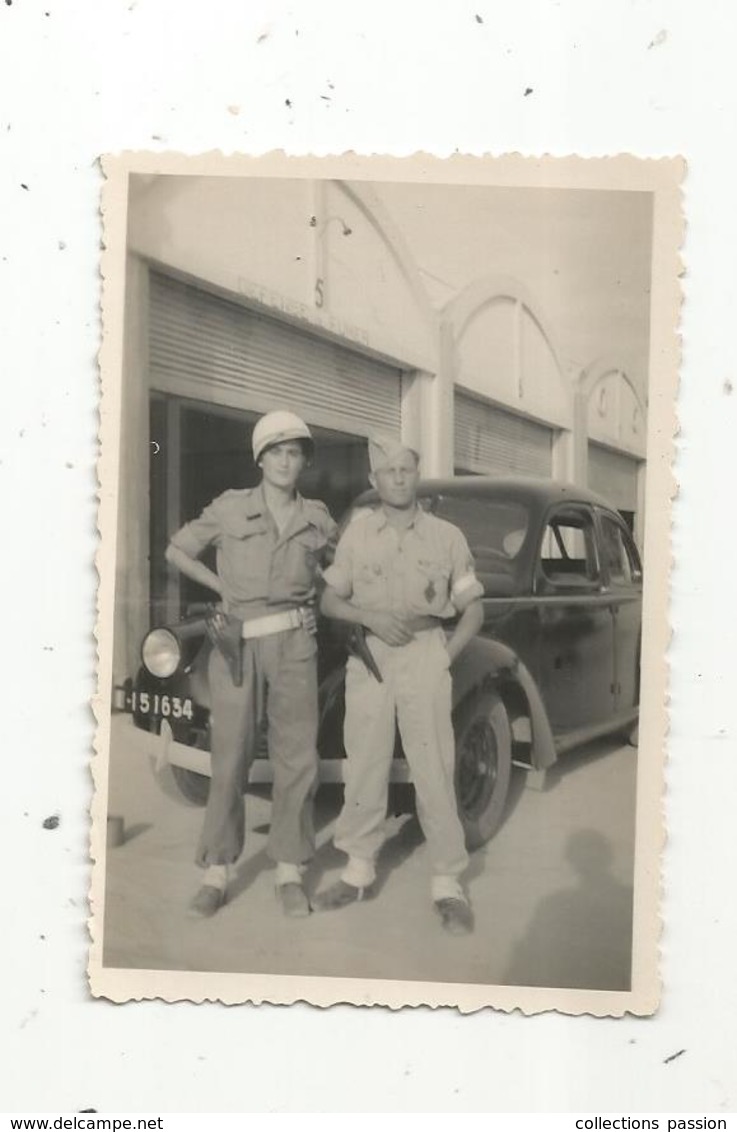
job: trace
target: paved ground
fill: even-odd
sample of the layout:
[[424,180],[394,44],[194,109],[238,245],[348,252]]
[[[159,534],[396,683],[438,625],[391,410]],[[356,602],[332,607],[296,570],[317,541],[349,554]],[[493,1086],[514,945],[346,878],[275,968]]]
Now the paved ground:
[[[202,812],[164,794],[152,777],[143,737],[125,716],[114,717],[109,811],[125,818],[126,842],[108,854],[104,965],[122,967],[250,972],[608,989],[629,988],[636,754],[631,748],[604,741],[568,758],[543,793],[515,784],[505,825],[491,843],[473,855],[468,884],[478,924],[471,938],[447,937],[440,929],[428,895],[428,865],[416,819],[406,814],[389,820],[390,837],[382,852],[379,890],[375,898],[337,913],[314,914],[303,921],[286,921],[275,902],[272,871],[264,851],[270,806],[266,797],[248,797],[248,840],[229,904],[211,921],[191,921],[184,912],[198,880],[191,861]],[[335,879],[341,858],[331,845],[336,796],[318,795],[319,852],[308,882],[313,887]]]

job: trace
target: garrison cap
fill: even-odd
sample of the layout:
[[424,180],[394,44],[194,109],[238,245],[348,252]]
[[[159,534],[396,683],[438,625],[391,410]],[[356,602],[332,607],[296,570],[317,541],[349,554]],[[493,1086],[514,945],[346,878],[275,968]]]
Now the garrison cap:
[[384,466],[388,461],[405,452],[411,452],[419,463],[419,454],[416,449],[403,442],[398,438],[387,434],[375,433],[369,437],[368,443],[370,470],[374,472]]

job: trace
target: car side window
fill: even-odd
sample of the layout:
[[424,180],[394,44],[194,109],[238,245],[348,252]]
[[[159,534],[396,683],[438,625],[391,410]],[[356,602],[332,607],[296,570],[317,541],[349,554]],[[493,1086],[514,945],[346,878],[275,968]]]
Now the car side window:
[[587,509],[567,508],[551,514],[544,531],[541,547],[540,566],[546,580],[558,586],[572,588],[579,584],[588,586],[599,581],[600,572],[593,521],[593,517]]
[[641,582],[643,574],[642,562],[638,551],[634,541],[628,530],[622,532],[625,550],[629,560],[632,582]]
[[602,541],[602,558],[612,585],[631,585],[638,577],[640,573],[639,566],[633,546],[628,545],[629,540],[620,524],[610,517],[600,513]]

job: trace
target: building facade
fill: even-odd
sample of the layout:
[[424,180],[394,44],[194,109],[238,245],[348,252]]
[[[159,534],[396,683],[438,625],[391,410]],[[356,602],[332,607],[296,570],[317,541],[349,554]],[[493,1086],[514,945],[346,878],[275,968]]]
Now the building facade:
[[301,414],[315,431],[318,453],[304,492],[322,497],[336,516],[367,483],[367,436],[375,429],[401,437],[421,451],[424,474],[480,473],[546,476],[588,484],[613,500],[641,540],[643,520],[649,335],[649,214],[646,194],[569,193],[456,186],[245,178],[136,176],[130,189],[123,356],[114,679],[117,683],[136,666],[139,640],[150,624],[177,617],[188,603],[203,595],[165,569],[164,550],[170,534],[222,490],[256,482],[248,444],[249,431],[260,413],[283,406]]

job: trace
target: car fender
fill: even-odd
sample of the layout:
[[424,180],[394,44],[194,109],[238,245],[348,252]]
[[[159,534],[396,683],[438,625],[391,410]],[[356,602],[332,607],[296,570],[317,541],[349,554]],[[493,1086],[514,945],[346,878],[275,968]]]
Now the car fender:
[[532,739],[531,756],[534,769],[544,769],[552,765],[557,759],[555,743],[545,707],[536,684],[529,670],[512,649],[498,641],[475,637],[452,666],[454,709],[476,690],[498,689],[504,700],[505,687],[515,686],[521,690],[528,705]]

